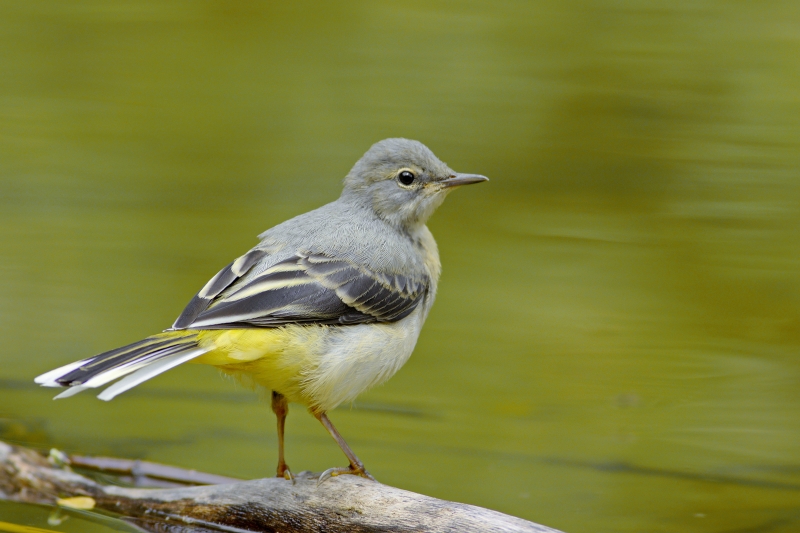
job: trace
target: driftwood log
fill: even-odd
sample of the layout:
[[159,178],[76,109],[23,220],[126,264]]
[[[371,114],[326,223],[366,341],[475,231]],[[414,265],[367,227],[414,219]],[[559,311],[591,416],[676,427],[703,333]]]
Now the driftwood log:
[[[294,482],[276,478],[242,481],[155,464],[113,459],[70,457],[53,452],[49,458],[31,450],[0,442],[0,498],[11,501],[63,506],[67,507],[79,505],[115,513],[146,531],[193,532],[332,532],[495,532],[560,533],[553,529],[484,508],[432,498],[350,475],[334,477],[317,486],[318,473],[301,472]],[[155,484],[172,488],[131,488],[103,484],[74,470],[86,469],[129,476],[133,484]],[[190,486],[186,484],[222,483]]]

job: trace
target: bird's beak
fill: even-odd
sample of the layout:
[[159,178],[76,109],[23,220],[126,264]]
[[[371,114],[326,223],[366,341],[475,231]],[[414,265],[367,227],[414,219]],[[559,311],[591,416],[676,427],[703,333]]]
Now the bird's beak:
[[474,174],[461,174],[459,173],[440,182],[442,186],[446,188],[472,184],[488,181],[489,179],[485,176]]

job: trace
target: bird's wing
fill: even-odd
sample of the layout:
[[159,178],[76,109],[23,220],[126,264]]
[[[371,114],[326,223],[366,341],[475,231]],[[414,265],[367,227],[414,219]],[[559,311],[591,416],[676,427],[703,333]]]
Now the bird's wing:
[[323,254],[299,253],[274,265],[255,276],[245,277],[246,273],[261,259],[269,254],[265,250],[252,250],[223,269],[193,298],[173,325],[173,329],[208,329],[262,327],[277,327],[289,324],[350,324],[397,321],[410,314],[418,305],[428,288],[430,280],[424,275],[416,277],[379,273],[345,259],[329,257]]

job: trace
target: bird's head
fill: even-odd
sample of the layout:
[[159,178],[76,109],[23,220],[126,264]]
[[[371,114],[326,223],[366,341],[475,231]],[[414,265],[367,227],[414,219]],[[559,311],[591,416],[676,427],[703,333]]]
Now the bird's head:
[[451,169],[420,142],[401,138],[392,138],[375,143],[354,166],[345,178],[342,196],[371,207],[379,217],[402,229],[409,230],[424,224],[450,191],[459,186],[487,181],[486,177],[474,174],[459,174]]

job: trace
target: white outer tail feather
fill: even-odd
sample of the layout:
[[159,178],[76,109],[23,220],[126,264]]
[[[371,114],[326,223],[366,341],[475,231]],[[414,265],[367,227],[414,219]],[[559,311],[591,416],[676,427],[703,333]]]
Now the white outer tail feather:
[[[210,348],[199,348],[183,351],[169,356],[160,358],[152,362],[138,360],[109,370],[91,378],[85,383],[71,386],[53,398],[60,399],[69,397],[88,389],[100,387],[118,378],[124,378],[105,389],[97,398],[108,401],[120,394],[176,366],[210,351]],[[39,376],[34,381],[38,384],[47,387],[64,387],[55,380],[76,369],[90,359],[85,359],[55,369]]]
[[197,348],[193,350],[176,354],[159,359],[153,363],[141,368],[104,390],[97,398],[108,402],[116,396],[182,363],[199,356],[209,351],[209,348]]
[[76,385],[67,388],[61,393],[54,397],[54,399],[63,399],[72,396],[81,392],[89,387],[82,385]]

